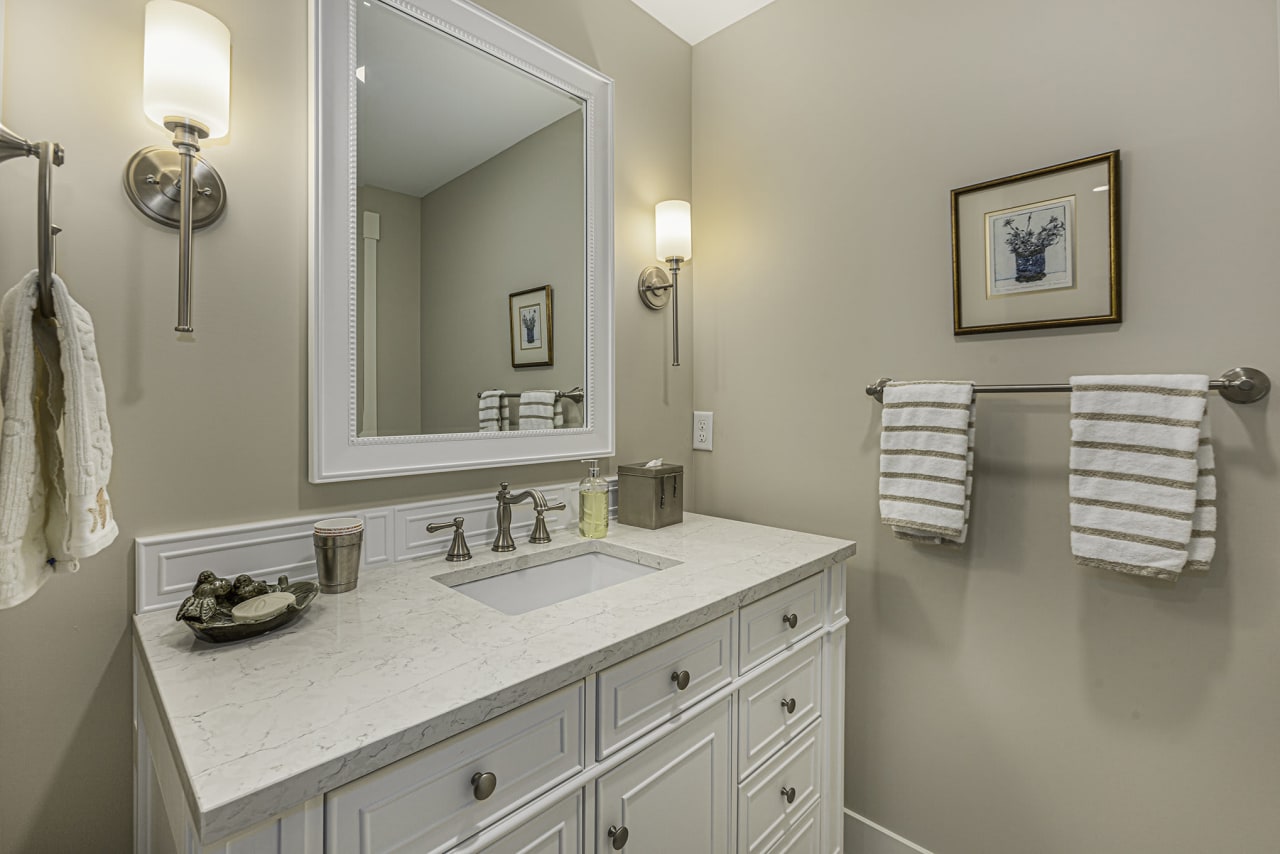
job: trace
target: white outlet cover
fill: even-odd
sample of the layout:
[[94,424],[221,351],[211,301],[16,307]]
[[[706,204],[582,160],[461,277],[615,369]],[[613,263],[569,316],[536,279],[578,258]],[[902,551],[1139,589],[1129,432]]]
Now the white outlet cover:
[[708,411],[695,411],[693,421],[693,449],[709,451],[713,449],[713,430],[714,426],[713,413]]

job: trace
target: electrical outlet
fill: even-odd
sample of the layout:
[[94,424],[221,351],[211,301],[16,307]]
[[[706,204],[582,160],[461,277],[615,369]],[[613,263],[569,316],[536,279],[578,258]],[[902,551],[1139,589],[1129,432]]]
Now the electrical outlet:
[[694,426],[693,433],[693,449],[711,451],[713,435],[713,412],[695,411],[693,422]]

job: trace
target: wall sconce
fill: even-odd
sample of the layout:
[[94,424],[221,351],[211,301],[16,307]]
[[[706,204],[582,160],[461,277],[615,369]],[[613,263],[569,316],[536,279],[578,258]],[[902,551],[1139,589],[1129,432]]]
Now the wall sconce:
[[126,166],[124,184],[129,199],[151,220],[179,230],[179,257],[178,332],[191,332],[191,257],[192,231],[215,223],[225,210],[226,192],[221,178],[213,167],[198,155],[201,139],[216,139],[227,135],[229,123],[230,71],[230,32],[215,16],[176,0],[151,0],[145,8],[143,107],[147,117],[173,133],[172,147],[150,146],[137,151]]
[[678,303],[678,275],[681,263],[691,259],[691,206],[687,201],[671,200],[659,203],[655,209],[656,241],[656,253],[658,258],[668,262],[670,273],[657,266],[648,266],[641,273],[638,283],[638,289],[641,300],[649,309],[660,310],[670,302],[673,309],[673,366],[680,366],[679,354]]

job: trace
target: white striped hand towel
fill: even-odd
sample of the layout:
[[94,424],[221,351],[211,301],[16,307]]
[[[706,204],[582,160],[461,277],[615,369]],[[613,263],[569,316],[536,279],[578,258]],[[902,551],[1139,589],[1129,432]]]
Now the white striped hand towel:
[[920,542],[963,544],[967,537],[973,465],[974,420],[974,395],[972,382],[892,382],[884,388],[881,439],[880,510],[883,523],[891,526],[897,537]]
[[481,392],[478,406],[479,432],[491,432],[506,429],[506,424],[502,410],[505,405],[503,399],[503,391],[498,389],[489,389]]
[[1192,522],[1192,533],[1188,548],[1188,560],[1184,569],[1195,571],[1207,571],[1216,550],[1217,503],[1215,465],[1207,410],[1202,423],[1197,451],[1197,496]]
[[556,399],[556,391],[536,390],[521,393],[519,411],[519,430],[549,430],[554,428],[554,411]]
[[[1187,565],[1198,501],[1213,502],[1212,452],[1208,442],[1207,413],[1208,377],[1200,375],[1073,376],[1069,493],[1072,551],[1078,564],[1174,581]],[[1205,536],[1197,537],[1197,563],[1206,567],[1212,553],[1216,511],[1208,502],[1199,517]]]

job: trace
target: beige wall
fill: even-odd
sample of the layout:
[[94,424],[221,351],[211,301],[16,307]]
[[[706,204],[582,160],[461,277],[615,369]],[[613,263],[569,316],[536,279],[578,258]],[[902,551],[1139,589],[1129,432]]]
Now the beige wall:
[[[1075,567],[1068,552],[1066,396],[981,398],[973,528],[962,551],[917,547],[891,539],[878,524],[875,500],[879,409],[861,390],[877,376],[1043,383],[1086,372],[1215,371],[1250,363],[1280,374],[1275,234],[1280,233],[1276,5],[1270,0],[1082,0],[1070,3],[826,0],[781,0],[694,48],[694,151],[696,242],[695,408],[716,411],[715,452],[696,456],[699,511],[854,538],[861,544],[850,578],[847,806],[939,854],[1145,854],[1273,851],[1280,833],[1278,744],[1280,605],[1277,397],[1248,408],[1212,401],[1221,501],[1219,553],[1211,574],[1168,586]],[[949,189],[1114,148],[1122,149],[1125,313],[1123,326],[958,339],[950,331]]]
[[[418,435],[421,431],[421,400],[422,396],[420,315],[422,290],[421,254],[421,199],[380,187],[364,186],[357,190],[358,222],[362,225],[364,212],[379,213],[379,238],[377,242],[376,268],[377,336],[377,435]],[[357,288],[364,288],[365,240],[357,240]],[[360,354],[365,345],[361,319]],[[359,379],[363,379],[364,362],[362,358]]]
[[[584,115],[578,111],[549,125],[425,196],[421,201],[422,309],[422,422],[427,433],[475,431],[478,417],[476,393],[483,389],[498,388],[512,392],[539,389],[567,390],[585,384],[585,255],[584,180],[583,164]],[[552,284],[553,366],[512,368],[508,305],[509,293]]]
[[[147,122],[139,106],[143,0],[8,0],[4,122],[26,135],[61,140],[69,158],[56,177],[56,221],[66,229],[59,245],[60,271],[96,321],[117,455],[111,487],[122,532],[118,542],[72,577],[53,579],[34,599],[0,614],[0,851],[44,853],[127,850],[131,829],[130,628],[134,536],[490,489],[502,475],[518,485],[578,478],[581,465],[562,464],[317,486],[306,480],[306,3],[301,0],[201,0],[233,33],[232,135],[205,150],[227,181],[230,205],[223,221],[196,238],[195,340],[174,335],[176,238],[132,209],[119,186],[124,164],[137,147],[165,143],[164,133]],[[652,209],[656,200],[690,194],[690,49],[626,0],[488,0],[484,5],[616,79],[616,234],[619,456],[628,461],[659,455],[686,460],[691,375],[665,367],[664,319],[644,311],[634,296],[634,276],[652,255]],[[0,282],[14,282],[34,264],[34,162],[0,164]]]

